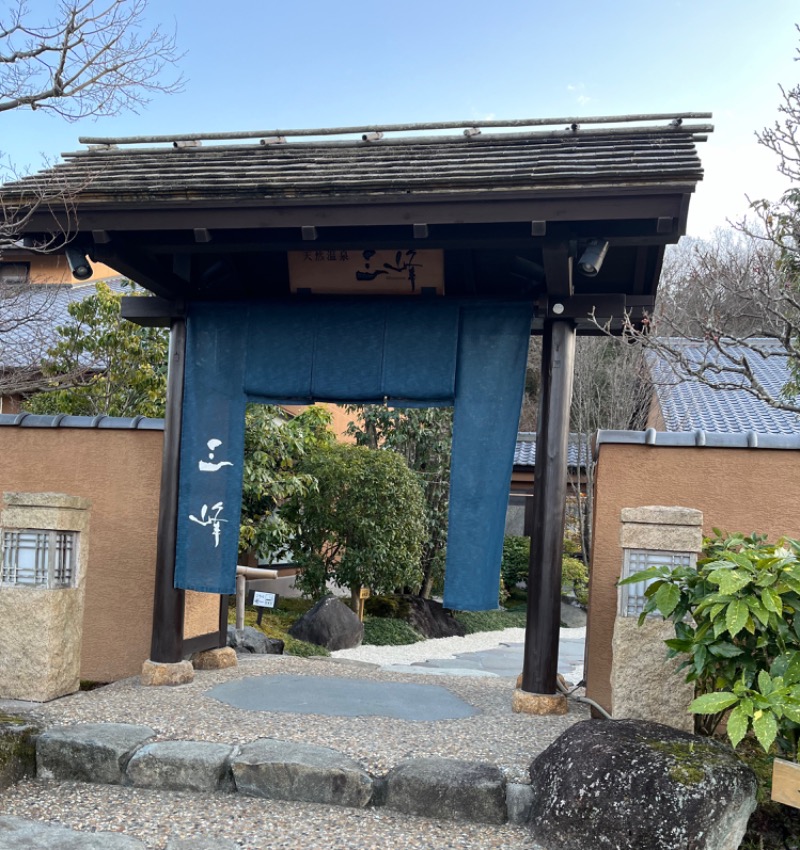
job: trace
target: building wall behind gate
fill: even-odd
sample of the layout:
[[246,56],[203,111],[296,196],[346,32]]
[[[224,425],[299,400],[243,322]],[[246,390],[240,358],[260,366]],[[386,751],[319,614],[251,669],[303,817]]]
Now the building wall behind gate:
[[[59,492],[91,500],[89,556],[80,675],[82,679],[105,682],[139,674],[150,651],[157,526],[163,434],[160,430],[69,428],[38,428],[9,426],[0,428],[0,491]],[[187,594],[187,637],[218,629],[218,597],[204,594]]]
[[703,511],[703,533],[710,536],[714,527],[730,532],[767,533],[771,541],[783,536],[800,537],[800,451],[738,448],[680,447],[600,443],[595,483],[594,528],[587,641],[587,695],[610,710],[611,643],[617,604],[616,582],[621,573],[623,553],[620,543],[620,512],[622,508],[655,505],[690,507]]

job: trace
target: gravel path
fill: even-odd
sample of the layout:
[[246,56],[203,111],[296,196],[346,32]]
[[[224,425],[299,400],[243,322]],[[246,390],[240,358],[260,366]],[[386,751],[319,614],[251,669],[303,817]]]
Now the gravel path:
[[[284,674],[372,681],[420,683],[419,676],[382,670],[377,664],[404,664],[521,641],[523,629],[423,642],[407,647],[368,647],[337,653],[335,658],[305,659],[288,656],[243,657],[235,670],[198,671],[193,683],[173,688],[143,688],[135,677],[96,690],[75,694],[34,708],[30,714],[47,726],[81,722],[115,722],[147,724],[156,730],[158,738],[244,743],[263,736],[329,746],[358,760],[372,773],[380,776],[404,758],[432,755],[489,762],[500,766],[509,782],[526,782],[529,761],[573,723],[588,717],[586,708],[571,701],[567,717],[538,717],[511,713],[511,684],[504,678],[438,677],[429,684],[445,688],[479,710],[475,716],[456,720],[408,721],[378,717],[341,717],[241,710],[206,696],[213,686],[251,676],[266,677]],[[357,810],[240,798],[235,795],[170,793],[107,786],[27,781],[0,793],[0,812],[92,831],[118,831],[142,839],[150,850],[162,850],[169,837],[225,837],[237,841],[244,850],[277,850],[302,847],[306,850],[368,850],[388,847],[487,850],[533,849],[527,830],[509,825],[495,826],[425,820],[381,810]]]
[[[464,636],[422,641],[417,643],[399,646],[383,646],[363,645],[357,648],[336,651],[332,653],[333,657],[368,662],[380,665],[411,664],[432,659],[452,658],[460,654],[495,648],[503,644],[515,644],[525,642],[525,628],[509,628],[501,631],[482,632]],[[561,628],[560,633],[561,639],[574,639],[585,638],[586,628]]]

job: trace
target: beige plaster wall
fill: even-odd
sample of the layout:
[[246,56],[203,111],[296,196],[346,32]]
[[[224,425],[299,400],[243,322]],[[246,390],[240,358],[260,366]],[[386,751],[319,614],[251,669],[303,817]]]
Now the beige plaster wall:
[[800,537],[800,452],[758,449],[731,449],[600,444],[595,477],[594,528],[586,657],[587,695],[610,710],[610,675],[612,664],[612,641],[617,603],[616,583],[621,572],[623,552],[620,543],[620,513],[622,509],[655,504],[684,506],[702,511],[704,534],[710,534],[713,527],[734,531],[767,533],[772,540],[781,535]]
[[185,595],[184,638],[189,638],[206,634],[219,628],[220,596],[213,594],[187,591]]
[[[163,433],[159,431],[77,429],[61,428],[51,429],[0,427],[0,491],[53,491],[86,498],[92,502],[89,559],[86,578],[85,607],[80,677],[87,680],[110,681],[139,674],[150,650],[157,525]],[[188,603],[190,625],[193,635],[218,629],[218,596],[205,595],[202,604]]]

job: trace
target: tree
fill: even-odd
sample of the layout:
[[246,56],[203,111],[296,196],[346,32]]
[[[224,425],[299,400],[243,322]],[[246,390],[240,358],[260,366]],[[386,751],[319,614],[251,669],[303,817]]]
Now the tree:
[[178,59],[174,35],[166,33],[159,27],[149,28],[146,21],[147,0],[63,0],[56,4],[55,13],[46,20],[35,20],[25,0],[19,0],[8,8],[0,22],[0,112],[26,107],[48,111],[72,121],[91,116],[113,115],[124,110],[134,110],[146,103],[153,92],[176,92],[183,85],[180,76],[164,79],[164,70]]
[[363,586],[375,593],[388,593],[399,587],[418,584],[421,578],[420,557],[425,536],[424,500],[420,485],[402,458],[394,452],[346,444],[333,444],[308,452],[297,470],[314,478],[318,486],[289,500],[280,513],[299,528],[293,547],[296,562],[304,569],[296,584],[316,598],[323,596],[329,579],[350,589],[354,611]]
[[311,474],[297,471],[307,453],[333,442],[333,434],[329,429],[330,415],[323,407],[311,406],[293,418],[288,418],[283,410],[274,406],[251,404],[246,410],[242,507],[239,548],[241,554],[251,551],[261,558],[270,559],[286,554],[293,548],[297,528],[279,509],[290,498],[301,499],[316,488],[316,481]]
[[349,406],[347,410],[359,417],[348,425],[347,433],[355,437],[356,443],[374,449],[384,447],[400,454],[419,480],[425,498],[426,533],[421,556],[422,581],[419,594],[424,598],[429,598],[434,586],[442,583],[444,579],[448,523],[452,428],[452,408],[390,408],[384,405]]
[[[625,333],[657,353],[680,379],[700,381],[715,389],[742,389],[774,408],[800,413],[800,250],[800,84],[788,89],[781,86],[780,118],[773,125],[756,134],[758,142],[778,156],[778,170],[794,184],[776,201],[758,200],[750,204],[756,218],[740,222],[729,231],[718,231],[711,241],[685,241],[683,246],[668,253],[656,312],[639,328],[628,322]],[[753,365],[758,358],[785,358],[792,378],[779,393],[757,381]],[[674,342],[675,338],[699,338],[704,343],[703,356],[686,357],[686,347]]]
[[[0,16],[0,113],[25,108],[53,113],[69,121],[90,117],[114,115],[127,110],[137,111],[155,93],[180,91],[182,78],[171,70],[179,58],[174,35],[147,24],[148,0],[60,0],[48,19],[37,18],[24,0],[16,0]],[[0,253],[3,241],[13,239],[23,226],[25,218],[43,204],[65,208],[68,214],[73,212],[70,196],[53,180],[35,186],[23,204],[9,208],[0,194]],[[0,176],[5,180],[14,176],[8,167]],[[68,234],[59,234],[54,244],[62,241]]]
[[[48,358],[42,363],[42,372],[50,382],[24,403],[28,412],[44,414],[65,413],[75,415],[143,416],[163,417],[166,392],[168,338],[165,329],[142,327],[121,319],[120,313],[121,294],[113,292],[106,284],[98,283],[95,294],[69,305],[68,311],[73,321],[57,328],[58,339],[48,352]],[[133,289],[133,295],[142,293]]]

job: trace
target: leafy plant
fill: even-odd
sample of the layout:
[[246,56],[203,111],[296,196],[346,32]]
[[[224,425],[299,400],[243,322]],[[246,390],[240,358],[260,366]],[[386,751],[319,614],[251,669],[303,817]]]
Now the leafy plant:
[[332,442],[334,438],[329,428],[330,415],[324,408],[312,405],[293,418],[288,418],[285,412],[274,406],[252,404],[247,407],[245,422],[244,462],[239,550],[243,553],[253,550],[260,558],[269,559],[283,554],[290,550],[297,530],[295,525],[279,512],[279,507],[292,497],[302,497],[317,486],[313,476],[299,471],[299,464],[309,450]]
[[[530,550],[530,537],[506,536],[504,540],[501,567],[501,598],[508,596],[518,583],[526,582],[528,577]],[[572,535],[568,535],[564,538],[562,561],[562,592],[566,594],[573,593],[580,603],[584,605],[588,603],[588,571],[586,565],[575,556],[580,550],[580,546]]]
[[363,644],[383,646],[389,645],[394,646],[410,644],[425,640],[423,636],[405,621],[391,618],[377,618],[367,617],[364,622],[364,629]]
[[[48,351],[48,358],[42,363],[42,371],[50,380],[49,387],[26,401],[25,410],[39,414],[67,413],[74,415],[144,416],[163,417],[166,392],[168,338],[165,329],[138,326],[121,318],[121,293],[113,292],[105,283],[97,283],[95,294],[69,305],[70,322],[57,328],[58,339]],[[131,283],[129,294],[147,297]]]
[[465,626],[466,634],[471,634],[488,631],[497,631],[509,628],[520,628],[526,626],[526,610],[522,608],[511,611],[495,610],[491,611],[471,612],[466,611],[454,612],[454,618]]
[[689,709],[701,717],[697,730],[710,735],[728,711],[727,732],[733,746],[738,746],[750,729],[766,752],[776,740],[781,753],[796,759],[800,712],[800,542],[785,537],[770,545],[764,535],[723,535],[715,529],[715,537],[707,540],[697,568],[656,566],[627,578],[621,584],[650,580],[646,593],[646,601],[640,623],[653,611],[674,622],[676,637],[667,641],[670,657],[684,657],[680,669],[686,669],[686,680],[696,683],[698,695]]
[[452,426],[452,408],[393,408],[383,405],[347,406],[347,411],[358,416],[358,421],[350,422],[347,433],[355,438],[357,444],[373,448],[387,448],[401,455],[418,478],[423,490],[425,502],[426,533],[421,556],[422,577],[420,595],[428,599],[433,589],[443,586],[447,540]]
[[390,592],[399,587],[418,584],[420,580],[420,556],[425,533],[424,503],[420,485],[401,457],[392,452],[345,444],[318,447],[305,456],[297,471],[316,479],[317,487],[289,499],[280,513],[298,528],[293,547],[296,562],[304,569],[296,584],[315,598],[321,598],[329,579],[350,590],[354,605],[363,586],[378,594]]

